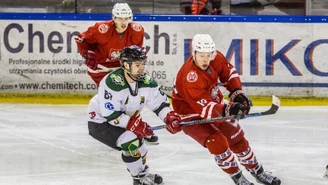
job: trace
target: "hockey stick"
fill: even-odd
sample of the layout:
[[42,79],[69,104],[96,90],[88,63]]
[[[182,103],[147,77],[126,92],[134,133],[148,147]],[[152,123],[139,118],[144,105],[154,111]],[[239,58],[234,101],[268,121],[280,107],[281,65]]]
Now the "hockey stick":
[[[179,123],[180,126],[190,125],[201,124],[214,122],[219,121],[233,119],[235,119],[235,116],[231,116],[229,117],[221,117],[206,119],[194,120],[190,121],[182,122]],[[166,128],[166,125],[160,125],[152,127],[151,126],[151,130],[158,130]]]
[[[195,120],[184,122],[180,122],[179,126],[180,125],[182,126],[200,124],[209,123],[213,122],[226,120],[226,121],[230,120],[235,119],[238,121],[236,122],[231,124],[234,126],[237,124],[239,119],[237,118],[241,115],[239,114],[236,116],[220,117],[207,119]],[[269,110],[261,112],[254,113],[250,113],[240,118],[241,119],[243,119],[253,117],[257,117],[262,116],[275,114],[278,110],[280,106],[280,99],[273,95],[272,98],[272,104]],[[166,125],[161,125],[157,126],[151,127],[151,130],[158,130],[162,129],[166,127]]]
[[[113,70],[104,66],[100,64],[97,64],[97,67],[107,72],[112,72]],[[115,68],[117,68],[116,66]]]

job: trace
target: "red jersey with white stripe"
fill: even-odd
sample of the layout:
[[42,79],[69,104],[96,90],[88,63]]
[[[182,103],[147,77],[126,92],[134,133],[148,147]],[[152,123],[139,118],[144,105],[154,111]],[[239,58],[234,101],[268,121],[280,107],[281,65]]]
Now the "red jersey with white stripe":
[[227,90],[231,92],[236,89],[242,89],[240,78],[234,66],[228,62],[221,52],[217,51],[217,53],[214,59],[210,63],[208,69],[204,71],[198,68],[194,63],[192,55],[180,69],[175,80],[175,87],[172,96],[172,102],[174,110],[180,115],[184,116],[184,120],[188,119],[201,118],[205,119],[218,117],[223,115],[224,109],[224,99],[222,93],[219,88],[218,81],[220,81]]

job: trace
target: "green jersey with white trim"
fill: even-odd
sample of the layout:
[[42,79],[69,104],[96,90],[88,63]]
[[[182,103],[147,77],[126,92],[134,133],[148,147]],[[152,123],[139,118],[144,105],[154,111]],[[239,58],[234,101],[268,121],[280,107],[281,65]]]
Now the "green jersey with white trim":
[[99,85],[98,94],[93,97],[90,101],[88,109],[89,113],[89,121],[99,123],[108,122],[113,125],[125,128],[131,116],[137,112],[141,112],[145,105],[164,121],[166,114],[171,111],[170,105],[166,95],[160,88],[156,81],[148,76],[147,75],[143,81],[139,81],[132,83],[128,83],[124,76],[124,70],[121,67],[105,76],[101,81]]

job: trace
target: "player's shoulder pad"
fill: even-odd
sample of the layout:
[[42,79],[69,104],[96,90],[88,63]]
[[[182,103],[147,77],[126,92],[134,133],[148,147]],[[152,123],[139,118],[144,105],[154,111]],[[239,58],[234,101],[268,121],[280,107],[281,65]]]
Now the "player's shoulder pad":
[[100,33],[104,34],[108,32],[108,31],[111,27],[110,21],[104,21],[96,23],[96,25],[95,25],[97,28],[99,33]]
[[140,24],[133,22],[132,23],[131,21],[130,26],[132,29],[133,30],[136,32],[140,32],[144,29],[143,28]]
[[216,66],[217,69],[221,68],[219,66],[225,65],[229,64],[227,65],[231,65],[231,64],[224,55],[224,54],[217,50],[216,53],[216,55],[214,59],[214,62],[210,62],[212,63],[209,65]]
[[128,85],[124,79],[123,73],[121,68],[110,73],[106,78],[106,84],[108,88],[114,91],[120,91],[124,89],[128,88]]
[[139,82],[139,86],[140,88],[144,87],[147,87],[154,88],[158,86],[158,84],[154,79],[147,75],[146,76],[144,79],[144,82],[143,80],[140,84]]
[[222,52],[221,52],[218,50],[216,50],[216,58],[219,58],[217,57],[222,58],[223,57],[224,59],[225,57]]

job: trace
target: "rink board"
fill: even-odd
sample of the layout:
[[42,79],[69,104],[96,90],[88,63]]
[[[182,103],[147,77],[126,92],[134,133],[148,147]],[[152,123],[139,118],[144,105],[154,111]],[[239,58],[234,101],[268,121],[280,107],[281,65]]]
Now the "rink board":
[[[236,16],[208,17],[170,16],[153,16],[141,15],[134,18],[135,22],[141,23],[145,29],[145,46],[148,51],[148,67],[149,75],[154,78],[161,84],[164,91],[170,94],[175,76],[179,68],[190,55],[191,39],[195,33],[207,33],[212,35],[217,47],[235,67],[240,74],[246,93],[251,96],[263,96],[268,97],[273,94],[284,97],[328,97],[327,89],[328,85],[328,64],[326,57],[328,46],[328,41],[326,32],[328,25],[325,17],[256,16],[246,17]],[[44,14],[0,14],[1,57],[0,62],[0,93],[19,94],[57,94],[61,95],[74,94],[80,94],[84,95],[95,94],[97,89],[87,74],[87,71],[82,59],[78,53],[74,38],[79,32],[85,30],[98,21],[108,19],[112,16],[103,14],[98,15]]]
[[[87,94],[0,94],[0,103],[15,103],[22,104],[20,103],[35,104],[88,104],[90,100],[93,95]],[[322,97],[323,98],[317,97],[302,98],[296,97],[278,97],[281,101],[281,106],[328,106],[328,98]],[[267,96],[249,96],[252,101],[254,106],[271,106],[272,101],[271,97]],[[228,99],[228,97],[225,98]]]

